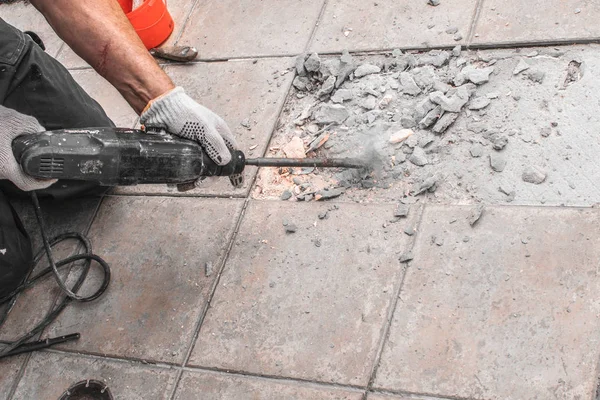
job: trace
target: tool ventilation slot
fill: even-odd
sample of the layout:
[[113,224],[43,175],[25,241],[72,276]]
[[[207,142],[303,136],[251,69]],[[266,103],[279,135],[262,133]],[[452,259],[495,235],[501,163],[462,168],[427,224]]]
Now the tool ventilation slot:
[[64,169],[64,158],[46,157],[40,159],[39,173],[47,174],[62,173]]

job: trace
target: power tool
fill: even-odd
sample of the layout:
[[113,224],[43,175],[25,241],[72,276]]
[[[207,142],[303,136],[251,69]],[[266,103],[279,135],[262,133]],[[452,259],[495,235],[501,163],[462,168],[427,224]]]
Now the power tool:
[[25,173],[36,178],[93,181],[103,186],[115,186],[145,184],[184,184],[193,182],[202,177],[211,176],[230,176],[242,173],[246,165],[284,167],[325,167],[364,168],[364,164],[360,159],[344,158],[337,159],[317,158],[292,159],[288,158],[246,158],[243,152],[238,150],[232,151],[232,159],[227,165],[219,166],[210,159],[197,142],[162,133],[149,133],[141,130],[118,128],[86,128],[57,130],[19,136],[12,142],[13,152]]

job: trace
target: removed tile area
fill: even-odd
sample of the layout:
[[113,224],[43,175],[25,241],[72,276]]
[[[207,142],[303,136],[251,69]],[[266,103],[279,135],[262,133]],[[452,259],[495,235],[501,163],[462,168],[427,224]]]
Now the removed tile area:
[[[597,381],[596,369],[600,351],[594,339],[600,334],[599,302],[597,296],[600,286],[596,260],[600,257],[600,212],[594,209],[511,207],[487,207],[484,215],[473,228],[467,221],[473,207],[439,206],[428,205],[423,215],[420,234],[414,248],[415,257],[407,272],[375,382],[375,388],[439,395],[448,398],[524,399],[571,398],[593,398]],[[432,241],[433,236],[444,240],[442,247]]]
[[[322,57],[315,53],[300,56],[297,61],[293,92],[285,104],[284,113],[269,150],[268,156],[280,156],[282,147],[292,140],[302,139],[307,157],[362,157],[371,165],[371,171],[295,169],[261,169],[254,197],[278,199],[283,191],[289,191],[295,200],[313,199],[309,195],[324,188],[344,188],[343,198],[361,201],[394,201],[401,197],[422,197],[426,202],[447,203],[500,203],[590,206],[600,202],[600,190],[593,182],[600,180],[600,172],[595,164],[595,155],[600,152],[600,144],[594,139],[600,119],[593,105],[600,99],[600,85],[594,77],[600,70],[599,45],[480,51],[438,50],[423,53],[394,51],[390,54],[360,57],[345,53],[340,56]],[[498,191],[498,187],[512,187],[510,198]]]
[[[410,238],[402,232],[404,227],[414,223],[420,214],[416,205],[407,218],[399,219],[394,216],[395,206],[317,203],[286,203],[278,201],[252,201],[248,207],[230,256],[191,356],[190,365],[294,378],[359,385],[367,385],[385,318],[405,266],[399,262],[400,255],[410,247]],[[284,234],[283,218],[298,226],[294,234]]]
[[298,382],[233,375],[223,373],[192,371],[184,371],[178,389],[173,400],[190,400],[194,399],[211,400],[226,400],[253,399],[268,400],[291,399],[316,400],[360,400],[363,392]]

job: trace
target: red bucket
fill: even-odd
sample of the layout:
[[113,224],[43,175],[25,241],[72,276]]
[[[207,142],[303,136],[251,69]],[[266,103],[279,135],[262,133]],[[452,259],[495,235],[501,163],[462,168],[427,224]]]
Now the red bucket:
[[119,0],[120,4],[138,35],[148,50],[158,46],[168,39],[174,28],[174,23],[172,18],[168,11],[164,0],[145,0],[139,7],[132,11],[132,0]]

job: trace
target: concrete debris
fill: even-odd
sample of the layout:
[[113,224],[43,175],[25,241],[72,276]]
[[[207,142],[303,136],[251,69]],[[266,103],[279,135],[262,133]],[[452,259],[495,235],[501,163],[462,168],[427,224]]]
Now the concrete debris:
[[441,67],[449,61],[450,56],[448,52],[443,50],[431,50],[430,52],[417,58],[418,65],[431,65],[437,67]]
[[280,199],[285,201],[288,200],[292,197],[292,192],[288,190],[285,190],[281,195]]
[[442,82],[438,80],[435,80],[432,87],[434,91],[437,91],[442,93],[445,94],[452,89],[452,86],[446,83]]
[[513,75],[517,75],[522,72],[530,68],[530,65],[527,63],[522,59],[520,59],[513,71]]
[[378,104],[377,102],[377,98],[376,98],[372,96],[367,96],[360,101],[360,106],[365,109],[368,110],[372,110],[376,108]]
[[437,134],[440,134],[446,131],[449,127],[449,126],[453,124],[457,118],[459,114],[457,113],[447,112],[443,114],[443,116],[436,122],[437,123],[433,126],[432,131]]
[[337,76],[336,84],[336,88],[339,88],[344,81],[353,73],[356,68],[356,63],[354,59],[346,49],[340,58],[340,63],[339,72]]
[[438,6],[440,4],[440,0],[428,0],[428,4],[432,6]]
[[583,66],[581,62],[573,60],[568,63],[567,69],[567,73],[565,79],[563,83],[563,89],[574,83],[580,80],[583,75]]
[[313,53],[308,57],[304,63],[304,68],[309,72],[315,72],[319,71],[321,65],[321,61],[320,58],[317,53]]
[[437,186],[438,177],[434,175],[433,176],[429,176],[429,177],[422,181],[417,192],[416,191],[415,196],[424,193],[425,191],[429,191],[432,192],[436,190]]
[[400,263],[406,263],[410,261],[415,257],[413,255],[411,251],[404,253],[399,258]]
[[458,32],[455,35],[454,33],[453,39],[456,41],[461,41],[463,38],[462,34]]
[[304,66],[304,63],[306,58],[306,54],[302,52],[296,59],[295,66],[297,75],[301,77],[307,76],[307,72]]
[[487,97],[474,97],[469,103],[467,107],[470,110],[480,110],[488,106],[491,102],[489,98]]
[[321,220],[326,219],[328,216],[328,211],[323,211],[325,212],[322,212],[318,214],[318,218]]
[[472,146],[470,150],[469,150],[472,157],[477,158],[481,157],[483,154],[483,146],[480,144],[476,144]]
[[490,140],[494,149],[499,151],[500,150],[504,149],[508,142],[508,137],[503,134],[497,133],[490,136]]
[[494,152],[489,155],[490,167],[496,172],[502,172],[506,166],[507,162],[505,158],[502,154],[497,152]]
[[481,218],[484,212],[485,208],[483,204],[479,204],[477,207],[472,210],[467,219],[468,223],[469,222],[470,226],[474,227],[479,221]]
[[545,77],[545,72],[538,69],[530,69],[526,74],[527,78],[533,82],[538,83],[542,83]]
[[285,232],[289,234],[290,233],[295,233],[297,230],[298,229],[296,225],[292,223],[288,223],[284,225],[285,231]]
[[320,108],[316,111],[314,115],[314,119],[317,124],[340,124],[344,122],[350,115],[348,110],[344,106],[337,104],[322,104]]
[[354,72],[354,77],[359,78],[369,75],[374,74],[376,74],[382,71],[381,70],[378,66],[370,64],[362,64],[356,68]]
[[514,200],[516,193],[515,191],[511,189],[504,185],[502,185],[498,187],[498,191],[506,195],[506,202],[511,202]]
[[462,49],[461,45],[456,45],[452,50],[452,56],[457,57],[459,57],[461,53]]
[[319,191],[315,193],[315,200],[319,201],[324,200],[326,200],[338,197],[345,192],[342,188],[330,188],[328,189],[324,189]]
[[428,164],[428,160],[424,150],[423,149],[419,147],[415,147],[412,153],[408,158],[409,161],[415,165],[419,166],[423,166],[427,164]]
[[448,34],[454,34],[458,32],[458,27],[454,26],[450,27],[444,31]]
[[432,92],[429,97],[430,101],[441,106],[442,110],[450,112],[457,113],[461,111],[464,106],[469,100],[469,94],[468,89],[464,86],[460,86],[462,87],[457,88],[456,92],[452,97],[448,97],[441,92]]
[[292,140],[282,147],[282,149],[285,154],[287,158],[305,158],[305,152],[303,140],[296,136],[291,139]]
[[[354,97],[352,90],[346,89],[338,89],[335,93],[331,98],[332,103],[342,103],[345,101],[349,101],[353,99]],[[331,77],[334,81],[335,83],[335,78]]]
[[387,94],[380,100],[378,105],[380,109],[386,109],[389,105],[394,99],[394,96],[391,94]]
[[333,76],[329,76],[322,85],[320,90],[317,93],[317,97],[321,97],[325,96],[329,94],[334,90],[336,79],[337,78]]
[[413,236],[415,233],[415,229],[412,227],[408,227],[404,229],[404,233],[409,236]]
[[409,205],[399,203],[396,208],[394,212],[394,217],[401,218],[407,217],[409,213],[409,209],[410,209]]
[[298,76],[296,77],[295,77],[292,83],[294,87],[300,91],[307,91],[311,90],[313,86],[309,78],[305,76],[304,77]]
[[412,129],[401,129],[391,135],[388,141],[391,144],[395,144],[400,143],[404,141],[409,137],[415,133]]
[[527,166],[522,174],[522,180],[525,182],[535,184],[541,184],[546,180],[547,174],[544,170],[538,167],[534,166]]
[[419,123],[419,127],[422,129],[429,128],[440,116],[442,112],[441,106],[437,106],[427,113]]
[[401,92],[408,95],[415,96],[421,93],[421,89],[415,82],[413,78],[410,73],[406,72],[401,72],[399,77],[401,86],[400,89]]
[[489,81],[489,76],[494,70],[493,66],[480,69],[472,66],[466,66],[461,70],[461,74],[469,81],[477,85],[480,85]]

